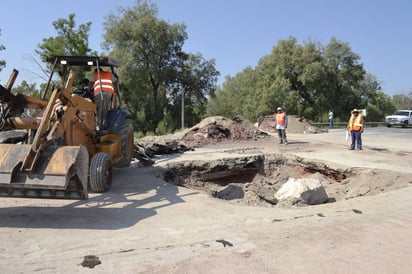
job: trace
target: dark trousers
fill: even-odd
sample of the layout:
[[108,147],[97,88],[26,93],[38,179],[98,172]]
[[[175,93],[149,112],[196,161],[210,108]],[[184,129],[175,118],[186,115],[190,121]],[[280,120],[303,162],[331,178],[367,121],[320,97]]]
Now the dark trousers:
[[279,138],[280,138],[280,142],[283,143],[287,143],[286,133],[285,129],[277,129]]
[[94,95],[94,101],[97,107],[97,125],[102,129],[106,119],[106,116],[110,108],[112,96],[112,93],[104,91],[103,92],[99,92]]
[[362,135],[361,131],[351,131],[351,137],[352,141],[351,145],[351,149],[355,149],[355,143],[358,149],[362,149],[362,144],[361,133]]

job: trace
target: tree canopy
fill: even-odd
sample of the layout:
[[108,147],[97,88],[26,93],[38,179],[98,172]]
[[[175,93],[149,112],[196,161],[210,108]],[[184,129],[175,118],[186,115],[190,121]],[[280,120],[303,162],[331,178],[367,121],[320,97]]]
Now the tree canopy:
[[[96,52],[89,48],[89,41],[88,43],[90,27],[92,23],[88,22],[84,24],[80,24],[76,30],[75,14],[69,14],[68,19],[60,18],[52,23],[58,35],[44,38],[35,51],[43,62],[46,62],[47,57],[55,55],[71,55],[76,56],[97,55]],[[85,77],[85,71],[81,68],[77,67],[72,69],[74,69],[76,73],[76,81],[79,81]],[[44,70],[46,74],[50,73],[51,64],[46,63],[47,69]]]
[[273,48],[270,54],[260,59],[258,65],[254,68],[248,67],[234,77],[228,77],[223,85],[209,101],[207,109],[209,115],[222,115],[229,116],[240,115],[254,121],[260,116],[272,114],[278,105],[284,107],[288,113],[304,117],[313,121],[326,121],[329,110],[333,111],[338,119],[346,120],[352,108],[365,108],[371,110],[372,118],[383,119],[386,112],[391,112],[393,107],[390,102],[390,98],[381,93],[379,84],[375,77],[366,72],[360,60],[360,56],[352,51],[348,43],[342,42],[333,37],[326,46],[310,41],[300,45],[293,36],[285,40],[281,40]]
[[407,93],[409,94],[398,94],[393,96],[392,101],[395,106],[396,109],[412,109],[412,92]]
[[84,24],[80,24],[76,30],[75,14],[69,14],[68,19],[61,18],[57,20],[52,23],[57,33],[57,36],[48,37],[43,39],[41,44],[39,44],[36,52],[41,58],[44,62],[49,55],[65,55],[84,56],[89,54],[93,51],[89,48],[88,39],[90,28],[92,23],[88,22]]
[[205,112],[205,104],[208,95],[214,92],[217,80],[218,71],[214,68],[214,60],[204,60],[200,54],[194,55],[183,51],[184,42],[187,38],[186,28],[185,24],[170,24],[156,17],[158,11],[156,6],[147,1],[137,1],[135,7],[119,10],[119,15],[110,14],[106,19],[105,26],[105,36],[104,48],[110,52],[110,56],[120,61],[122,66],[119,72],[121,87],[127,106],[132,111],[135,128],[142,132],[163,133],[177,129],[180,123],[182,104],[187,118],[187,126],[201,119]]

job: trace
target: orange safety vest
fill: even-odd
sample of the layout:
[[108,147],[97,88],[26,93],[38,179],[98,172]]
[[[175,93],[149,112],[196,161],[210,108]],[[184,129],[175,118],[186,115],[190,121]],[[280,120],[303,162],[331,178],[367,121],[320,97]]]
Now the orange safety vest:
[[356,115],[358,116],[352,115],[351,115],[348,126],[349,131],[360,131],[363,127],[363,115],[361,114]]
[[110,72],[104,71],[100,71],[101,81],[101,85],[100,84],[99,78],[98,75],[98,71],[94,72],[94,76],[96,80],[94,84],[94,94],[95,94],[101,91],[101,87],[102,87],[103,91],[114,93],[114,90],[112,78],[112,73]]
[[276,116],[276,125],[280,125],[285,126],[286,124],[286,113],[284,112],[280,113],[277,113]]

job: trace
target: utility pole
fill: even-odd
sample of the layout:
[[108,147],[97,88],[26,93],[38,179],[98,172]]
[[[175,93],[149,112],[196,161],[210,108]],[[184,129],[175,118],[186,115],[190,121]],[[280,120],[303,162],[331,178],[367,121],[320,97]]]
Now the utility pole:
[[181,115],[181,128],[184,129],[184,89],[182,89],[182,101],[181,106],[182,104]]

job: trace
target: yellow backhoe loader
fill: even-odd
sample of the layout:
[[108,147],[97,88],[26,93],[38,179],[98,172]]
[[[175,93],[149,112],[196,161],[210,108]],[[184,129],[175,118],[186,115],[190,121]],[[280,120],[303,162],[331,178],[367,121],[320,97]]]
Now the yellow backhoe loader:
[[[112,98],[110,109],[107,114],[104,124],[98,125],[96,119],[97,112],[102,110],[102,106],[96,105],[93,100],[80,96],[73,92],[73,84],[75,80],[75,73],[73,68],[80,68],[84,71],[98,71],[102,68],[109,70],[115,75],[114,69],[120,65],[117,61],[104,57],[74,56],[54,56],[47,59],[53,67],[48,83],[41,95],[41,99],[22,94],[13,94],[11,90],[18,73],[17,69],[13,71],[6,86],[0,85],[0,196],[13,197],[79,199],[87,199],[89,191],[98,193],[109,191],[112,181],[112,167],[129,167],[133,154],[133,127],[129,119],[131,114],[126,110],[121,108],[121,100],[119,87],[116,81],[115,94]],[[56,85],[55,77],[59,71],[60,79]],[[94,96],[101,96],[98,92]]]

